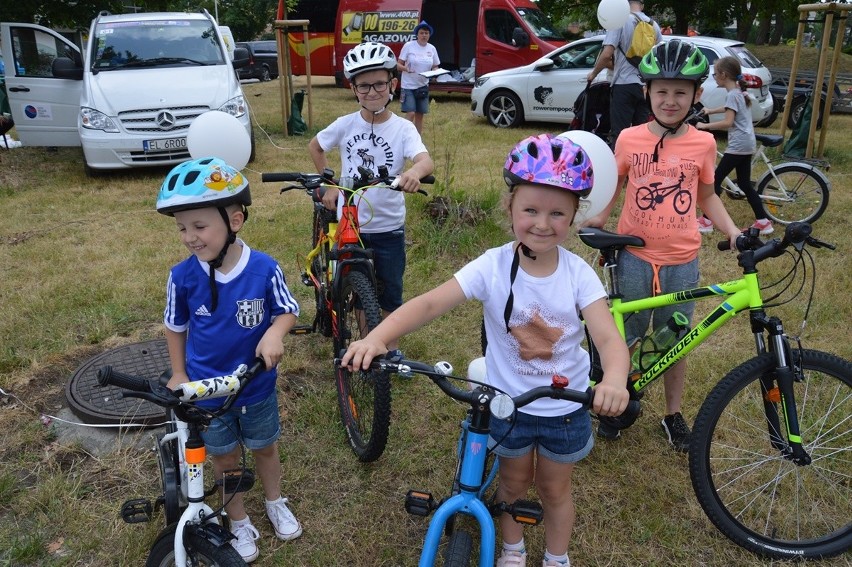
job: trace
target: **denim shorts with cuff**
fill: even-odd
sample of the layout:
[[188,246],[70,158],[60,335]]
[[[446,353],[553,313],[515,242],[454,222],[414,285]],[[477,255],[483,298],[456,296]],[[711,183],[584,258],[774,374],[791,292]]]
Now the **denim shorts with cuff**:
[[239,400],[221,417],[213,420],[207,430],[201,433],[208,454],[212,456],[228,454],[238,446],[238,438],[242,440],[246,448],[251,450],[262,449],[272,444],[280,437],[281,431],[277,397],[275,390],[265,400],[249,406],[238,406]]
[[[526,455],[535,448],[539,455],[557,463],[568,464],[578,462],[589,454],[594,444],[590,414],[586,408],[581,408],[567,415],[552,417],[536,416],[517,411],[514,424],[510,421],[492,418],[489,446],[500,457],[515,458]],[[500,440],[500,446],[494,446]]]

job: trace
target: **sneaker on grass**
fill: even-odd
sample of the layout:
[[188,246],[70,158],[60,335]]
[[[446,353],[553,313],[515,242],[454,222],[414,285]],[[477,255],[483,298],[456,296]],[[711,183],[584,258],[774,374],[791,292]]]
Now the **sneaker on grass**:
[[713,232],[713,223],[710,219],[705,216],[700,216],[702,217],[698,217],[698,227],[699,233],[704,234],[708,234]]
[[763,236],[768,235],[774,232],[774,228],[772,222],[765,218],[756,220],[751,226],[760,230],[759,234]]
[[299,537],[302,533],[302,529],[301,525],[287,506],[288,499],[282,497],[275,501],[270,502],[266,501],[266,509],[268,517],[274,529],[276,535],[279,539],[287,541]]
[[259,532],[247,518],[244,522],[238,524],[235,522],[231,522],[231,531],[236,538],[229,541],[235,549],[246,563],[252,562],[258,558],[259,552],[258,548],[255,542],[260,536]]
[[689,448],[690,437],[691,433],[689,428],[680,412],[674,414],[666,415],[661,422],[662,427],[668,438],[669,442],[676,451],[683,452],[687,452]]

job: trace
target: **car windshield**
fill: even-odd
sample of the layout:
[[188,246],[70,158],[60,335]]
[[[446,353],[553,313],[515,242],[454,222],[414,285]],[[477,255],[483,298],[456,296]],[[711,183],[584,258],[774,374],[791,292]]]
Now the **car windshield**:
[[593,68],[601,48],[602,42],[591,42],[566,48],[553,57],[556,66],[560,68]]
[[548,18],[540,10],[525,8],[518,8],[517,12],[530,27],[536,36],[544,40],[549,40],[564,41],[564,38],[554,29],[552,24]]
[[93,41],[93,70],[107,70],[131,67],[148,67],[162,65],[176,66],[219,65],[225,62],[224,55],[219,45],[216,33],[209,21],[162,20],[106,23],[99,24],[95,30],[95,41]]

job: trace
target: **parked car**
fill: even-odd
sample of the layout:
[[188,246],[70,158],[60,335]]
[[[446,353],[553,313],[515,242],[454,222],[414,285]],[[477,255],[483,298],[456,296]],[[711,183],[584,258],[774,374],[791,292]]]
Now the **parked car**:
[[[805,107],[809,102],[808,98],[813,89],[814,77],[797,77],[793,90],[793,101],[787,124],[787,128],[794,128],[800,119]],[[777,117],[783,114],[789,81],[789,76],[779,76],[774,79],[768,88],[773,96],[775,113]],[[824,81],[821,93],[818,127],[821,127],[823,113],[829,86]],[[842,103],[841,92],[837,84],[834,85],[833,104]]]
[[[495,127],[515,127],[526,121],[543,121],[569,124],[574,117],[573,104],[586,86],[586,77],[594,65],[602,46],[604,36],[600,35],[571,42],[531,64],[486,74],[476,81],[471,96],[471,109],[474,115],[485,117]],[[711,65],[720,57],[732,55],[738,58],[743,68],[743,75],[749,85],[748,91],[754,101],[751,107],[753,122],[758,123],[773,113],[773,100],[768,87],[771,82],[771,72],[739,41],[704,36],[680,37],[694,43],[705,55]],[[714,79],[708,75],[700,101],[707,107],[718,107],[724,104],[725,90],[717,86]],[[663,35],[664,42],[680,36]],[[722,115],[715,115],[710,120],[722,119]]]
[[239,69],[239,77],[241,80],[248,79],[258,79],[261,81],[269,81],[278,77],[279,73],[278,68],[277,42],[273,40],[265,40],[261,41],[237,42],[234,47],[247,49],[250,55],[249,63]]

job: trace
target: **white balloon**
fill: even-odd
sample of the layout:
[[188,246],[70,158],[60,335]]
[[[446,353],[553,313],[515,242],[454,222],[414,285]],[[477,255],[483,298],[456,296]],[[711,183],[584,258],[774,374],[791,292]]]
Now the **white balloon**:
[[628,0],[601,0],[598,7],[597,14],[598,19],[603,28],[607,30],[612,30],[620,28],[626,23],[630,13],[630,9]]
[[187,148],[192,158],[197,159],[211,156],[219,158],[235,169],[240,170],[246,166],[249,160],[251,152],[251,142],[249,134],[236,117],[221,111],[208,111],[194,119],[187,131]]
[[589,195],[581,199],[579,207],[573,223],[577,225],[601,213],[611,200],[615,193],[618,176],[616,162],[614,155],[608,144],[595,134],[584,130],[570,130],[559,134],[559,137],[568,139],[583,148],[590,159],[593,171],[593,188]]

